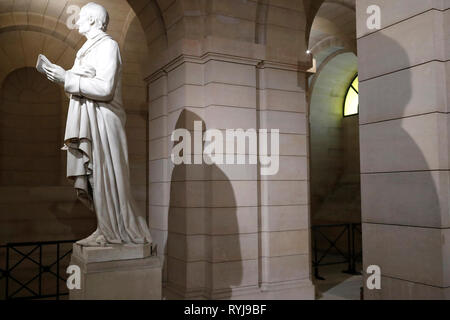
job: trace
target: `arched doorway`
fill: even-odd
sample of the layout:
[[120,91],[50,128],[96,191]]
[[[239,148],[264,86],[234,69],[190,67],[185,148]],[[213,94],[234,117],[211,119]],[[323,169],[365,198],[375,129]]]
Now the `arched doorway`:
[[359,131],[358,96],[352,87],[357,78],[358,64],[356,53],[356,26],[355,1],[323,1],[312,22],[309,43],[309,52],[314,65],[308,80],[309,119],[310,123],[310,185],[313,263],[316,288],[320,299],[360,299],[361,276],[344,275],[343,270],[353,273],[360,269],[361,251],[361,212]]

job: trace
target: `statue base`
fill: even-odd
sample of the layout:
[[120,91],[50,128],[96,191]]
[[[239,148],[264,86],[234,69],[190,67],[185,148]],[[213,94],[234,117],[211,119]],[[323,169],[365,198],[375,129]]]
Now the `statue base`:
[[[69,300],[107,300],[111,299],[118,300],[161,300],[162,281],[161,266],[159,258],[151,255],[151,245],[109,245],[105,247],[84,247],[74,243],[70,265],[78,266],[80,279],[79,284],[79,289],[71,289],[69,295]],[[74,272],[71,277],[77,276]]]

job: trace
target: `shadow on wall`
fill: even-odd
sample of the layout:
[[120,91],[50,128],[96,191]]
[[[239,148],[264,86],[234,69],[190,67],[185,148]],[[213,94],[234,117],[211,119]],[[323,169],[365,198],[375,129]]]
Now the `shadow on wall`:
[[[204,297],[209,299],[230,297],[232,288],[240,285],[242,280],[242,271],[241,250],[236,212],[236,202],[232,185],[226,176],[218,166],[204,164],[183,164],[175,166],[172,172],[170,194],[170,205],[168,219],[167,257],[163,268],[167,268],[168,289],[174,292],[177,297],[190,298]],[[175,129],[185,128],[191,133],[192,151],[194,151],[194,121],[202,121],[202,131],[205,132],[205,123],[199,116],[192,112],[183,110],[178,118]]]
[[[404,69],[410,66],[408,54],[398,42],[380,32],[365,37],[359,44],[360,96],[360,137],[361,159],[362,206],[364,263],[365,267],[372,264],[379,265],[385,276],[404,280],[417,281],[435,272],[433,261],[417,261],[417,257],[423,254],[423,250],[416,233],[404,227],[399,230],[398,226],[440,227],[442,223],[440,206],[436,186],[440,181],[440,172],[431,171],[427,159],[434,157],[437,150],[429,147],[435,128],[436,114],[422,115],[416,118],[412,115],[423,114],[423,104],[417,105],[418,97],[412,100],[412,79],[410,69]],[[373,64],[381,59],[385,65],[375,71]],[[383,298],[390,298],[387,291],[381,293]],[[372,295],[377,294],[368,290],[365,294]],[[413,116],[408,118],[398,119],[405,116]],[[393,70],[401,70],[389,74]],[[376,77],[381,73],[384,77]]]
[[[90,210],[80,201],[76,198],[76,194],[72,195],[75,199],[65,202],[54,202],[50,205],[49,209],[60,224],[61,224],[58,228],[59,230],[63,229],[66,232],[64,236],[60,236],[57,240],[75,240],[82,239],[93,233],[96,229],[97,225],[96,216],[95,212]],[[69,191],[73,194],[75,189],[71,186]]]

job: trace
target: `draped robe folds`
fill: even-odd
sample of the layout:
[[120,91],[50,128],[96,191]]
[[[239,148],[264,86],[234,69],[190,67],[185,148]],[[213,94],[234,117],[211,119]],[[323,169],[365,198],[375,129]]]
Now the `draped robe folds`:
[[67,150],[67,177],[72,180],[80,200],[91,209],[95,211],[97,217],[98,229],[109,243],[138,243],[153,242],[145,218],[140,212],[132,195],[129,178],[128,154],[125,127],[126,115],[122,107],[121,86],[121,72],[122,64],[118,44],[108,35],[102,32],[92,39],[87,40],[77,54],[73,68],[66,72],[64,90],[71,95],[66,126],[63,150]]

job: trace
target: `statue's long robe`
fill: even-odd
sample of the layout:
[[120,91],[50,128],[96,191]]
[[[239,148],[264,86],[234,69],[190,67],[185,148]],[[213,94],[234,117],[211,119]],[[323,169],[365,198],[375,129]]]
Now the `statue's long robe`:
[[[122,64],[118,44],[106,34],[102,32],[92,39],[88,40],[77,54],[73,68],[66,72],[64,90],[71,95],[64,141],[64,147],[67,151],[67,177],[73,181],[79,197],[88,207],[95,210],[99,230],[109,243],[141,243],[152,241],[145,217],[139,210],[131,192],[129,177],[128,153],[125,129],[126,115],[122,106],[121,87],[121,74]],[[83,76],[82,69],[95,69],[95,76]]]

